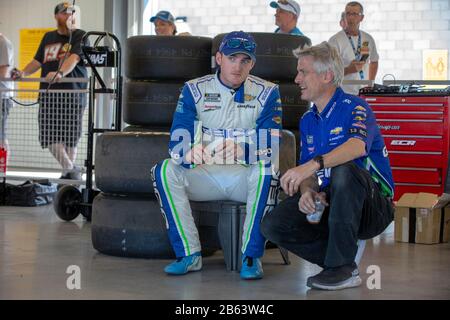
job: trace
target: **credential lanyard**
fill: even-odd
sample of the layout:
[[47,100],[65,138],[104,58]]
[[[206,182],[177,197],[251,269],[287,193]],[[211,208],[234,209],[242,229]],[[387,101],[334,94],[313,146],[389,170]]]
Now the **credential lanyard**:
[[[347,35],[353,50],[356,59],[359,60],[361,55],[361,33],[362,32],[358,31],[358,41],[357,48],[356,48],[350,35]],[[364,78],[364,73],[362,70],[358,72],[362,81]]]

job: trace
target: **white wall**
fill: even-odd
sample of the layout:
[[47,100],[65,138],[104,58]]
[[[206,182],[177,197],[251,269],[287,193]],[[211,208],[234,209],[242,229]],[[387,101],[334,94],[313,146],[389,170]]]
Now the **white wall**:
[[[423,50],[430,49],[450,49],[450,0],[359,0],[365,8],[365,18],[360,28],[374,35],[380,55],[380,66],[377,81],[381,81],[383,74],[393,73],[397,79],[422,79],[422,58]],[[159,10],[165,9],[173,12],[175,16],[186,15],[194,35],[204,35],[213,37],[217,34],[234,30],[241,30],[257,32],[271,32],[275,29],[273,16],[276,11],[269,7],[270,0],[226,0],[222,1],[206,0],[165,0],[159,2]],[[328,39],[332,35],[340,30],[338,22],[347,0],[298,0],[302,11],[298,26],[315,44]]]
[[[0,32],[7,36],[13,43],[15,49],[16,65],[18,65],[19,33],[20,29],[29,28],[47,28],[56,27],[56,23],[54,19],[54,7],[63,0],[0,0]],[[81,8],[81,29],[100,31],[104,29],[104,0],[77,0],[75,4]]]

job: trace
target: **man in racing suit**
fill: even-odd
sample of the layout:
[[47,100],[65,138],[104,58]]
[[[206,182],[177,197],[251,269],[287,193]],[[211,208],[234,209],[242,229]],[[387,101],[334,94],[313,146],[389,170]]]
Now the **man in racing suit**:
[[265,240],[260,232],[260,222],[264,214],[276,204],[279,186],[278,173],[278,150],[281,127],[281,104],[278,86],[248,74],[255,63],[256,44],[252,36],[242,31],[234,31],[225,36],[215,57],[220,68],[217,73],[189,81],[185,84],[179,99],[171,130],[171,140],[169,146],[171,158],[156,165],[152,170],[155,191],[161,203],[161,209],[166,220],[170,240],[178,260],[165,267],[165,272],[169,274],[184,274],[190,271],[200,270],[202,266],[201,249],[198,232],[193,219],[189,200],[200,201],[227,200],[246,202],[246,214],[242,239],[242,266],[240,274],[242,279],[259,279],[264,276],[260,259],[263,255]]

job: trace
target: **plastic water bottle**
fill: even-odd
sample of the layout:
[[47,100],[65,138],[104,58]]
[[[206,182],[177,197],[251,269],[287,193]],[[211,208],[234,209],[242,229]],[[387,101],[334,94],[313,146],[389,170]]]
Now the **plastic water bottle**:
[[320,220],[325,208],[325,205],[321,202],[319,198],[316,198],[315,201],[315,212],[311,214],[308,214],[306,217],[309,223],[313,224],[317,224],[321,221]]

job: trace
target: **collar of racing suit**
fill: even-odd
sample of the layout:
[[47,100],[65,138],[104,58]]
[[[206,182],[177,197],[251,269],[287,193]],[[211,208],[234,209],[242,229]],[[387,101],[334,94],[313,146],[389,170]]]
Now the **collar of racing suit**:
[[248,80],[247,79],[236,89],[230,87],[224,84],[220,79],[220,68],[216,73],[215,78],[219,86],[223,86],[224,90],[229,91],[233,96],[234,94],[234,101],[238,103],[243,103],[246,101],[244,100],[245,94],[244,90],[245,86],[245,82]]

